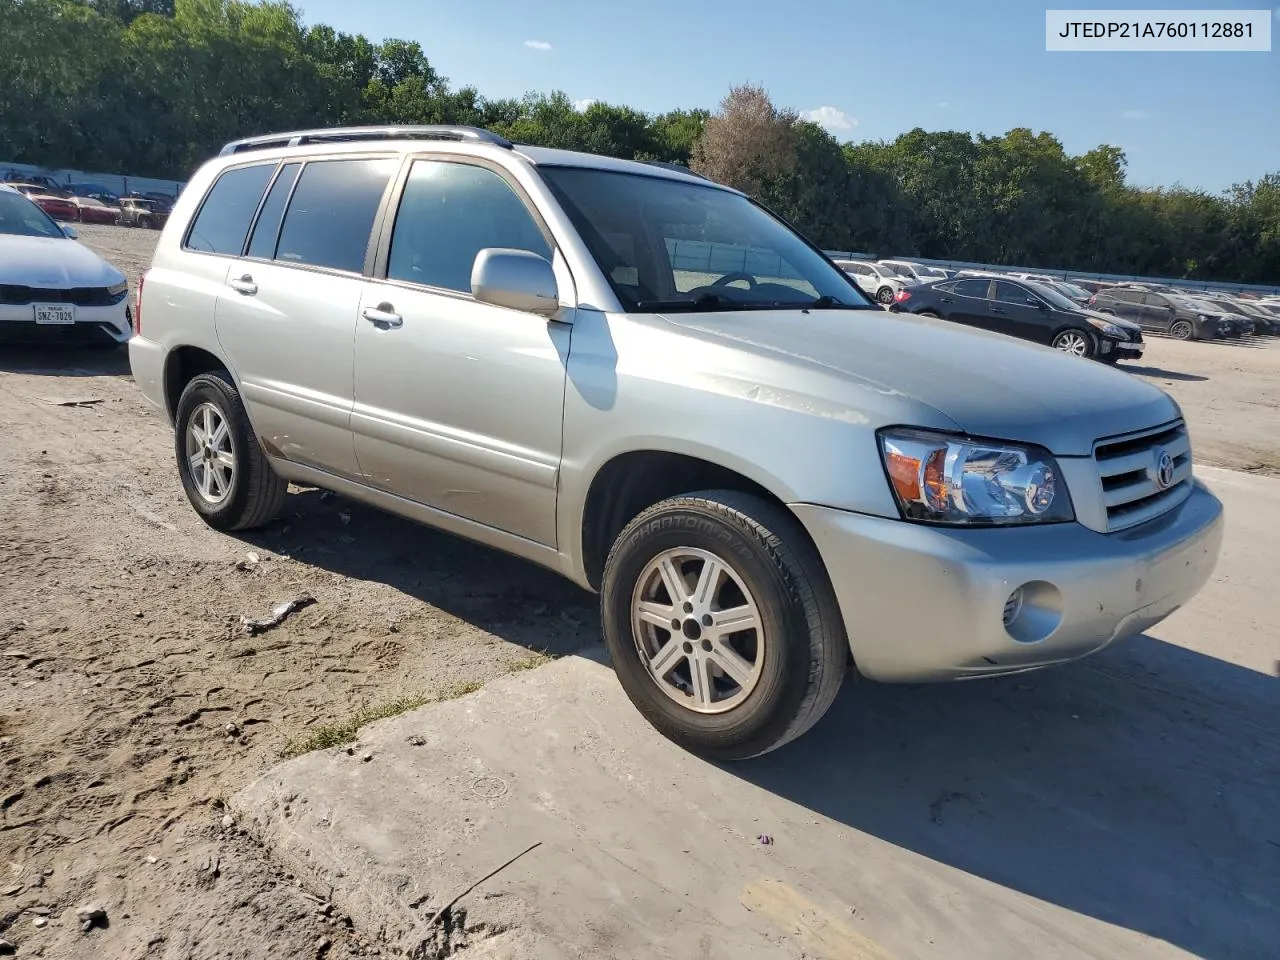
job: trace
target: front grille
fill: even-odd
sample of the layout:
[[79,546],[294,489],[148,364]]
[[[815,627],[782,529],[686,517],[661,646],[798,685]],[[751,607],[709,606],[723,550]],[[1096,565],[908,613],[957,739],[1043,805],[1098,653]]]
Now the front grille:
[[118,294],[112,294],[107,287],[73,288],[43,288],[15,285],[0,285],[0,303],[11,305],[25,305],[35,303],[63,303],[81,306],[110,306],[120,303],[127,295],[127,290]]
[[[1184,422],[1180,420],[1141,432],[1100,440],[1095,444],[1094,457],[1099,472],[1107,518],[1108,532],[1125,529],[1155,518],[1176,506],[1190,495],[1192,483],[1192,456],[1189,436]],[[1160,482],[1160,462],[1166,452],[1171,460],[1172,473],[1166,485]]]

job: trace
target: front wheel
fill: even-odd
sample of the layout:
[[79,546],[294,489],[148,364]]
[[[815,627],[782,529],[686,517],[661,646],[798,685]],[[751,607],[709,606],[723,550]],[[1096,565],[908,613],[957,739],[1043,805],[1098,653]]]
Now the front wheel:
[[895,298],[894,291],[888,286],[883,286],[877,291],[876,300],[883,305],[891,304]]
[[1087,332],[1073,329],[1068,329],[1057,334],[1052,342],[1054,348],[1068,354],[1084,358],[1091,358],[1095,351],[1093,339]]
[[288,484],[273,471],[255,436],[239,394],[228,373],[213,370],[192,379],[181,394],[175,417],[176,456],[182,484],[193,507],[210,526],[223,531],[249,529],[269,523],[281,509]]
[[770,752],[804,733],[825,714],[839,690],[850,656],[843,624],[821,558],[799,525],[786,511],[757,497],[732,491],[704,491],[661,501],[633,520],[620,534],[607,559],[601,591],[604,636],[619,680],[634,705],[660,733],[690,751],[718,760],[744,759]]
[[1174,323],[1170,329],[1170,334],[1174,339],[1186,341],[1190,340],[1194,338],[1194,329],[1191,321],[1179,320]]

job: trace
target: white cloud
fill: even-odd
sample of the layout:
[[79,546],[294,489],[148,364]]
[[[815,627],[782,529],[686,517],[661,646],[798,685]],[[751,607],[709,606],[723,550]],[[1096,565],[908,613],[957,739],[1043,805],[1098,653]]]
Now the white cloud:
[[1130,120],[1144,120],[1148,119],[1148,115],[1145,111],[1137,109],[1127,109],[1122,112],[1121,116],[1125,119]]
[[821,106],[816,108],[800,112],[803,118],[817,124],[833,134],[852,131],[859,123],[858,119],[833,106]]
[[937,107],[941,109],[947,109],[949,106],[949,102],[945,101],[937,102]]
[[574,101],[573,105],[575,110],[579,112],[584,112],[597,102],[597,100],[593,98],[586,98]]
[[550,51],[553,48],[550,42],[539,40],[526,40],[523,45],[530,49],[542,52]]

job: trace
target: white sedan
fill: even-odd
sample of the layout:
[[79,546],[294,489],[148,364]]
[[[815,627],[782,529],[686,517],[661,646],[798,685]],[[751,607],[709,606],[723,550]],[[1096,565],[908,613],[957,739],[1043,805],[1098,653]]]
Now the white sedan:
[[901,277],[888,267],[876,262],[855,260],[835,260],[835,264],[852,277],[861,289],[881,304],[886,306],[893,302],[898,292],[909,287],[916,285],[916,281]]
[[128,281],[122,272],[76,240],[74,228],[61,226],[19,191],[0,184],[0,342],[60,340],[109,347],[125,343],[133,333]]

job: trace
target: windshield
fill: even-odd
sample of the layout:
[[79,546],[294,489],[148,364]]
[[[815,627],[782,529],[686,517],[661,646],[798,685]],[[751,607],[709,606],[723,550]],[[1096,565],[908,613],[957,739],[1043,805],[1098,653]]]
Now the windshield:
[[36,204],[22,195],[5,190],[0,190],[0,234],[39,237],[64,238],[65,235],[55,222]]
[[938,268],[925,266],[917,267],[917,272],[923,276],[940,279],[947,279],[946,272]]
[[1035,281],[1023,281],[1026,285],[1050,304],[1059,310],[1078,311],[1080,306],[1049,285]]
[[542,166],[538,170],[566,212],[627,312],[698,311],[811,307],[877,309],[851,279],[788,227],[742,195],[713,187],[642,175],[573,167]]
[[880,265],[900,277],[908,279],[916,279],[915,275],[907,265],[893,262],[882,262]]
[[1089,292],[1078,286],[1070,283],[1059,281],[1059,286],[1071,296],[1088,298],[1090,296]]

